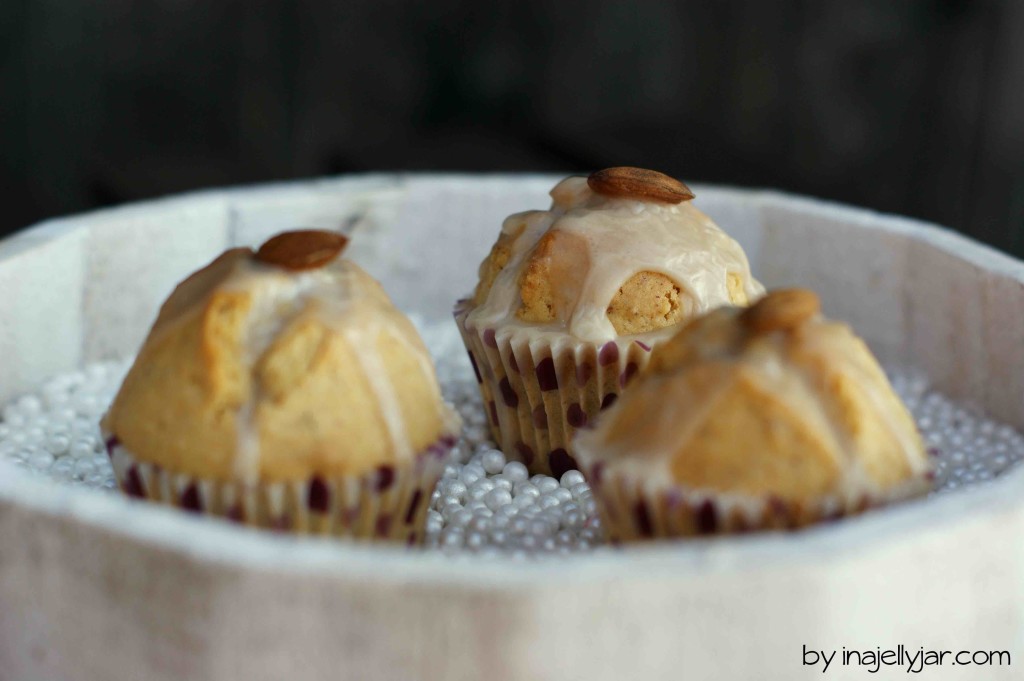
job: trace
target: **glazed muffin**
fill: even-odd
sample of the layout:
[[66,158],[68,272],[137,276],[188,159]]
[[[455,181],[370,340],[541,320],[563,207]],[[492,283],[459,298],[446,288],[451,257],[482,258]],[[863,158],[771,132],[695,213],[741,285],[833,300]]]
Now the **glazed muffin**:
[[581,468],[591,482],[609,538],[620,541],[770,528],[796,528],[820,520],[861,512],[870,507],[921,494],[930,489],[932,476],[929,460],[912,418],[867,347],[845,324],[822,318],[817,297],[808,290],[774,291],[749,308],[724,307],[693,321],[654,352],[647,368],[592,430],[580,433],[576,442]]
[[420,541],[429,498],[459,427],[457,416],[442,400],[429,354],[411,322],[394,307],[380,285],[356,264],[340,256],[347,240],[331,232],[301,231],[277,235],[255,252],[247,248],[231,249],[181,283],[161,308],[159,315],[101,425],[107,440],[118,481],[125,493],[261,526],[409,542]]
[[698,314],[724,304],[745,305],[764,291],[752,276],[743,249],[692,204],[693,194],[680,182],[657,172],[631,168],[612,168],[589,176],[564,179],[551,192],[552,208],[515,214],[506,220],[496,243],[479,268],[479,282],[472,297],[457,303],[455,315],[475,371],[494,437],[508,455],[527,464],[532,472],[559,475],[574,467],[572,435],[610,405],[633,375],[647,364],[651,350],[673,334],[678,325]]

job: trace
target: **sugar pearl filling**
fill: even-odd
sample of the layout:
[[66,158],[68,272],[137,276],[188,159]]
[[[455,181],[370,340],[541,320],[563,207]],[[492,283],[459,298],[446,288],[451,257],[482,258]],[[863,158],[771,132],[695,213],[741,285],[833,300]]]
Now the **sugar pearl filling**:
[[[419,324],[421,332],[437,363],[438,374],[446,399],[454,405],[464,420],[463,433],[432,497],[426,521],[426,547],[452,554],[468,552],[484,555],[501,555],[514,559],[588,551],[605,541],[593,494],[580,471],[568,470],[558,479],[542,475],[530,476],[524,464],[508,460],[490,438],[485,409],[480,403],[476,379],[456,329],[449,324]],[[65,484],[108,490],[117,488],[98,424],[128,368],[127,362],[91,364],[80,371],[53,377],[31,394],[21,396],[0,408],[0,458]],[[992,421],[934,391],[924,375],[902,368],[888,367],[893,387],[914,415],[935,464],[936,494],[991,480],[1020,462],[1024,455],[1024,436],[1010,426]]]

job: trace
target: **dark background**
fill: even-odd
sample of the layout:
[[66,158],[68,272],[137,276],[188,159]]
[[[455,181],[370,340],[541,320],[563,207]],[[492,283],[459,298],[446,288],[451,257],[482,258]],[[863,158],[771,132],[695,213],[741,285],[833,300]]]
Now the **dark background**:
[[0,234],[45,217],[201,187],[377,170],[580,171],[611,165],[639,165],[669,172],[687,181],[775,187],[937,221],[1017,254],[1024,254],[1024,1],[875,0],[660,2],[518,0],[514,2],[393,0],[340,2],[232,0],[0,0]]

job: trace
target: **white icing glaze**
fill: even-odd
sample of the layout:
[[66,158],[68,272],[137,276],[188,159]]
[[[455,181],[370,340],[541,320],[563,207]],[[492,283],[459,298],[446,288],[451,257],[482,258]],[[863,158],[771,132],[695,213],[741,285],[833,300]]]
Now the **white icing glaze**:
[[[914,432],[909,413],[906,421],[896,418],[892,408],[902,408],[895,395],[887,399],[880,378],[864,365],[863,356],[844,352],[845,343],[834,343],[835,333],[845,326],[819,317],[807,323],[813,327],[800,335],[806,350],[824,357],[828,371],[851,376],[865,392],[874,414],[897,442],[911,474],[906,481],[885,490],[870,477],[859,456],[854,442],[835,426],[812,384],[807,368],[787,360],[784,343],[791,342],[782,332],[768,335],[734,353],[719,343],[694,341],[693,347],[697,352],[694,362],[728,362],[742,367],[745,376],[765,391],[780,395],[790,410],[812,423],[815,432],[829,441],[827,451],[842,472],[831,498],[853,503],[866,492],[877,498],[897,498],[902,491],[917,491],[931,464]],[[677,371],[641,376],[597,423],[594,429],[579,432],[574,443],[578,457],[589,465],[602,461],[610,472],[661,487],[675,484],[670,465],[674,456],[685,446],[731,384],[724,380],[711,391],[698,394],[679,383]],[[629,437],[613,437],[613,432],[623,433],[616,423],[625,408],[636,402],[652,405],[639,422],[631,424]],[[726,490],[702,490],[718,496]]]
[[[294,272],[267,265],[248,257],[238,257],[231,265],[230,270],[215,286],[223,291],[247,291],[252,301],[242,346],[244,364],[251,370],[276,340],[300,315],[313,314],[322,322],[344,336],[352,347],[358,348],[359,363],[380,409],[396,458],[400,461],[411,459],[416,453],[409,438],[395,387],[389,380],[384,361],[377,349],[382,332],[403,344],[416,359],[425,381],[437,385],[430,355],[411,323],[394,307],[379,285],[350,261],[339,258],[320,268]],[[234,474],[241,482],[254,483],[259,479],[260,445],[257,406],[262,398],[262,389],[253,371],[254,382],[248,398],[239,409],[236,418],[237,452],[234,464]],[[458,431],[458,417],[437,395],[436,407],[441,421],[450,432]]]
[[[606,197],[590,190],[584,177],[571,177],[562,181],[550,192],[554,200],[551,210],[526,212],[510,216],[503,224],[502,232],[513,237],[521,227],[523,232],[512,243],[510,260],[497,276],[485,301],[469,312],[467,322],[470,327],[496,326],[533,329],[539,336],[552,331],[569,334],[583,341],[602,343],[618,336],[606,312],[619,288],[632,276],[645,270],[664,274],[675,282],[693,301],[696,314],[731,302],[727,284],[728,273],[740,275],[748,299],[753,300],[765,290],[751,275],[748,261],[740,246],[689,201],[675,204]],[[531,252],[546,232],[561,231],[579,238],[586,246],[589,264],[585,271],[573,271],[565,283],[564,290],[579,289],[565,322],[542,325],[523,322],[515,316],[521,305],[519,281]],[[671,329],[660,329],[634,337],[658,341],[671,334]]]

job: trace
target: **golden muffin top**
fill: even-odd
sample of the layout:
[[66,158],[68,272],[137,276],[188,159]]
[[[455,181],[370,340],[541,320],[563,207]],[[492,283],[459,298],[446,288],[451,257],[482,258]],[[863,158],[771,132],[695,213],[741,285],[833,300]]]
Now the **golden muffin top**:
[[505,220],[497,242],[481,265],[468,323],[486,325],[508,324],[565,332],[585,341],[602,342],[620,335],[646,334],[670,327],[715,307],[729,303],[741,305],[763,293],[763,288],[752,276],[743,249],[691,203],[693,195],[684,184],[658,172],[634,168],[612,168],[584,177],[568,177],[552,189],[552,208],[515,214]]
[[375,467],[409,459],[457,430],[458,419],[442,400],[430,356],[412,323],[394,307],[381,286],[355,263],[340,257],[347,239],[329,232],[303,231],[276,235],[255,252],[247,248],[231,249],[179,284],[164,305],[101,425],[139,459],[202,478],[245,482],[299,480],[309,477],[360,474]]
[[772,292],[749,308],[723,307],[690,322],[677,335],[654,350],[649,365],[601,418],[594,430],[579,433],[575,448],[583,459],[622,472],[692,488],[745,495],[770,495],[800,503],[830,498],[855,498],[865,493],[895,495],[924,486],[930,464],[915,424],[865,343],[846,325],[821,317],[818,298],[811,291],[795,289]]

